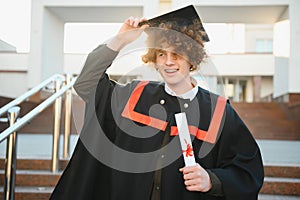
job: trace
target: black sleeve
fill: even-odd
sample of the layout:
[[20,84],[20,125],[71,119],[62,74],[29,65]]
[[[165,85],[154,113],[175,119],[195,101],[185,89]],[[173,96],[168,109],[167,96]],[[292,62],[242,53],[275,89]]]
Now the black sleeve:
[[256,200],[260,189],[263,183],[264,175],[262,160],[260,150],[254,138],[246,126],[231,106],[227,103],[226,110],[226,116],[224,126],[220,137],[218,141],[219,145],[217,161],[217,168],[213,169],[210,169],[221,181],[224,194],[227,200],[228,199]]
[[112,63],[116,56],[117,56],[118,52],[113,51],[104,44],[102,44],[92,51],[88,56],[86,60],[82,70],[77,79],[74,85],[74,88],[77,93],[83,100],[87,102],[89,98],[91,91],[92,91],[96,88],[100,78],[102,77],[104,73],[107,69]]
[[211,170],[207,169],[206,171],[208,172],[212,185],[212,187],[207,193],[207,194],[215,196],[224,196],[223,188],[222,187],[222,183],[215,173],[214,174]]

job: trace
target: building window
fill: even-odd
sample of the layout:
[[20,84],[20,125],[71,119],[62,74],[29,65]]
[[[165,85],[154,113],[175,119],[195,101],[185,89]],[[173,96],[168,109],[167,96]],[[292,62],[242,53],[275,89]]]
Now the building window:
[[273,40],[271,39],[257,39],[256,42],[256,52],[259,53],[272,53],[273,51]]

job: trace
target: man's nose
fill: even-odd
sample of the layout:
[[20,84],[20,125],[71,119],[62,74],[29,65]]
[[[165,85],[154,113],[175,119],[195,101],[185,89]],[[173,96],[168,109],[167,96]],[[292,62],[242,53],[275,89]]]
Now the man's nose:
[[173,53],[167,53],[166,58],[166,65],[173,65],[175,63],[176,57]]

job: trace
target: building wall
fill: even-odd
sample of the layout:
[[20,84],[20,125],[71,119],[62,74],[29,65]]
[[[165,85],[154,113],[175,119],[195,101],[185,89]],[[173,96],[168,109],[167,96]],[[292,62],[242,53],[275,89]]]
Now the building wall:
[[244,101],[249,102],[253,102],[254,89],[253,85],[254,87],[253,83],[253,79],[252,77],[248,77],[247,79],[246,86],[246,100]]
[[[205,76],[263,76],[272,76],[274,73],[274,62],[272,54],[267,55],[253,54],[232,54],[228,55],[213,55],[208,62],[201,66],[202,70],[201,73]],[[233,42],[228,45],[223,45],[229,49],[227,52],[238,52],[242,53],[247,52],[255,52],[256,46],[252,46],[249,44],[255,42],[257,38],[272,38],[272,26],[268,25],[254,25],[234,24],[234,20],[232,24],[228,24],[229,30],[229,35]],[[136,68],[142,65],[139,58],[138,52],[135,51],[121,56],[114,62],[112,67],[107,71],[111,74],[117,76],[127,75],[131,77],[136,76],[143,78],[155,79],[156,77],[152,70],[144,67]],[[70,73],[79,73],[81,68],[84,64],[83,60],[84,55],[70,55],[65,56],[64,65],[64,71]],[[144,5],[144,11],[148,11],[144,15],[153,11],[156,15],[171,9],[176,5],[176,1],[166,0],[160,0],[160,2],[156,1],[152,4],[158,5],[158,13],[157,10]],[[51,10],[67,22],[69,21],[63,13],[53,7]],[[57,4],[57,1],[51,2],[46,1],[45,5],[49,4],[50,7]],[[81,20],[83,19],[88,20],[95,20],[93,19],[89,19],[84,16],[74,18]],[[62,6],[65,2],[68,6],[70,4],[63,1],[58,4]],[[235,44],[239,48],[234,48]],[[107,18],[114,17],[112,16],[108,16]],[[47,68],[52,69],[49,65]],[[131,1],[126,3],[130,4]],[[49,41],[43,41],[46,43]],[[236,31],[238,29],[241,31]]]
[[0,53],[0,96],[11,97],[13,98],[18,96],[22,94],[27,91],[27,81],[28,54],[22,53]]
[[[256,52],[256,42],[258,39],[273,40],[273,25],[271,24],[248,24],[246,25],[245,38],[245,52],[247,53],[251,53]],[[272,50],[271,52],[273,52]]]
[[262,77],[261,93],[261,98],[267,97],[268,96],[272,96],[274,90],[273,87],[273,77],[271,76],[267,76],[269,77]]
[[25,92],[27,91],[27,76],[28,78],[27,72],[0,72],[0,86],[1,84],[0,91],[0,96],[9,97],[14,98],[19,96]]
[[28,68],[28,54],[26,53],[10,53],[6,52],[8,53],[0,53],[0,70],[3,71],[22,71],[26,71]]
[[15,47],[4,41],[0,39],[0,52],[16,52],[16,47]]
[[[204,65],[201,70],[197,75],[209,77],[216,82],[217,79],[212,78],[215,76],[243,77],[243,80],[247,80],[247,97],[246,101],[251,102],[252,100],[252,94],[251,77],[255,75],[262,76],[273,76],[274,71],[273,69],[274,57],[270,54],[232,54],[222,55],[212,55],[212,60]],[[2,53],[0,56],[0,73],[1,77],[0,82],[0,95],[10,97],[15,97],[27,91],[26,84],[28,80],[27,71],[28,65],[28,54],[10,53]],[[152,68],[147,66],[143,66],[140,56],[143,52],[134,52],[136,53],[126,54],[117,58],[113,65],[108,71],[111,75],[119,76],[124,75],[140,77],[142,79],[147,79],[156,80],[160,78]],[[87,54],[64,54],[64,73],[79,74],[84,64]],[[262,81],[263,86],[262,89],[262,97],[272,91],[272,80],[263,78]],[[215,90],[216,84],[211,81],[204,80],[210,85],[210,89]]]

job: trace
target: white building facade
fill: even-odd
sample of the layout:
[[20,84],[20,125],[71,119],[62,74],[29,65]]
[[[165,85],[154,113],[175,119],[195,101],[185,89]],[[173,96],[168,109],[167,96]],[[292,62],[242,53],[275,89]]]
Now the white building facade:
[[[32,0],[31,32],[30,53],[26,54],[8,53],[0,53],[0,60],[1,80],[0,95],[14,97],[38,84],[43,80],[55,73],[69,73],[78,74],[84,63],[87,54],[65,54],[64,49],[65,25],[69,23],[121,23],[129,16],[146,17],[150,18],[164,12],[191,4],[195,6],[207,28],[211,41],[206,45],[209,50],[219,45],[219,51],[209,53],[209,59],[201,68],[200,72],[194,75],[198,80],[212,90],[219,93],[224,94],[234,101],[252,102],[275,98],[289,101],[290,95],[300,95],[300,81],[298,77],[300,73],[300,58],[299,54],[300,50],[300,1],[294,0],[246,0],[242,1],[236,0],[220,1],[222,0],[183,1],[179,0],[143,1],[130,0],[125,2],[115,0],[111,1],[101,1],[97,0],[85,1],[51,0]],[[114,77],[127,76],[129,80],[136,77],[147,79],[156,77],[149,75],[151,71],[133,70],[130,66],[137,66],[141,65],[139,58],[136,54],[128,54],[115,62],[109,73]],[[211,26],[216,24],[224,26],[228,32],[224,33],[209,32]],[[21,86],[13,83],[9,88],[2,86],[7,84],[9,77],[27,82]],[[213,34],[228,34],[222,41],[213,41]],[[127,65],[122,64],[125,59]],[[132,61],[129,66],[127,60]]]

